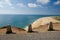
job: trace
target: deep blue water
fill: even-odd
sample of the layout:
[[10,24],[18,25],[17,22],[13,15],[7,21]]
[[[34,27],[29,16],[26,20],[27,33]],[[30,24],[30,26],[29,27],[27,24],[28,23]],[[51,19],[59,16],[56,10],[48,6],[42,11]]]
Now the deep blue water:
[[39,18],[44,17],[53,16],[55,15],[0,15],[0,27],[6,26],[6,25],[10,24],[12,26],[23,28],[32,23]]

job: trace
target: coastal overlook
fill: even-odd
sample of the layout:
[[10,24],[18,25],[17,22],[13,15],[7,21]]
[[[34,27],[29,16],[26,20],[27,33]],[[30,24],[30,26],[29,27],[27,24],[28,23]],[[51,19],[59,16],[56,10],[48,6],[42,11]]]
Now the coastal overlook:
[[60,0],[0,0],[0,40],[60,40]]

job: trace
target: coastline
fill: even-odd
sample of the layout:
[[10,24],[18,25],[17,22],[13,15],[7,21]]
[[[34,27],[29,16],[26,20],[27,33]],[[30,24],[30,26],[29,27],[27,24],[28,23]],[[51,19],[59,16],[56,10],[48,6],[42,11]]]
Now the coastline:
[[[60,26],[59,28],[60,24],[60,21],[58,21],[50,17],[42,17],[44,18],[40,18],[36,20],[36,21],[32,23],[32,29],[33,31],[42,32],[48,32],[48,26],[50,22],[53,22],[53,26],[55,30],[56,31],[60,31]],[[19,34],[24,33],[22,34],[28,33],[28,25],[27,27],[22,29],[23,28],[19,28],[17,27],[11,26],[12,32],[16,34]],[[6,34],[7,28],[8,27],[4,27],[0,28],[0,34]]]

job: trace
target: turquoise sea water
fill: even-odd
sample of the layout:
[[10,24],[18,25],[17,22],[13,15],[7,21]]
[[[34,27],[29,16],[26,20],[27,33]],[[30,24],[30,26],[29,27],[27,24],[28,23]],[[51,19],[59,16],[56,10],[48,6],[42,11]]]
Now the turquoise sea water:
[[55,15],[0,15],[0,27],[6,26],[6,25],[10,24],[11,26],[20,27],[18,28],[23,28],[27,26],[32,23],[39,18],[44,17],[53,16],[57,16]]

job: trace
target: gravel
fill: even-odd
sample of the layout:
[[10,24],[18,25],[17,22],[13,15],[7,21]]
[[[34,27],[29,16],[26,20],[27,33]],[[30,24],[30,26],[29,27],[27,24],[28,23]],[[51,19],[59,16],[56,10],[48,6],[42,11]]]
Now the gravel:
[[0,35],[0,40],[60,40],[60,31],[54,31],[50,32],[43,32],[35,33],[31,33],[23,34],[25,33],[21,34],[12,34]]

